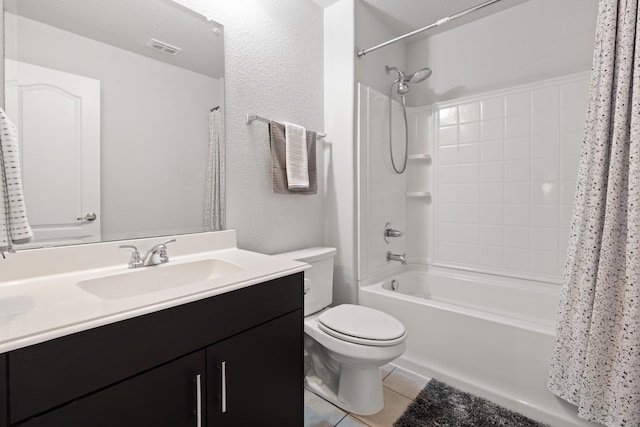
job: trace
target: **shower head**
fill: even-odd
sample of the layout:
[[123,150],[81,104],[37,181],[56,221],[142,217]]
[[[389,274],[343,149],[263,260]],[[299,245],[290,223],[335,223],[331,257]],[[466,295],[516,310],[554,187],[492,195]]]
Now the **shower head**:
[[415,84],[422,82],[432,74],[432,70],[429,68],[424,68],[417,71],[409,76],[406,75],[404,71],[394,66],[390,67],[385,65],[385,72],[387,75],[391,71],[396,71],[398,74],[398,78],[393,82],[398,84],[397,91],[398,95],[403,95],[407,93],[410,89],[408,83]]
[[419,83],[431,76],[432,72],[433,71],[429,68],[424,68],[419,70],[412,74],[409,78],[410,83],[415,84]]

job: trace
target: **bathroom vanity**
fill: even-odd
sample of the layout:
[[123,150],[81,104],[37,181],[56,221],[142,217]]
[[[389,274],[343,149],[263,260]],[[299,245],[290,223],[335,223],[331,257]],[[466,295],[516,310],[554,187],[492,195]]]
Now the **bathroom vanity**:
[[[0,317],[0,336],[7,337],[13,324],[22,336],[0,341],[0,349],[10,349],[0,354],[0,426],[232,426],[265,425],[299,426],[303,424],[303,369],[302,364],[303,272],[306,265],[231,248],[196,253],[196,257],[216,257],[243,266],[243,270],[221,278],[180,288],[150,292],[143,296],[101,300],[81,289],[60,289],[61,294],[78,295],[77,317],[86,319],[70,325],[68,316],[58,325],[28,334],[26,323],[51,316],[33,314],[40,308],[36,296],[26,312]],[[0,286],[0,307],[8,292],[23,284]],[[30,293],[30,282],[26,279],[24,293]],[[50,286],[61,286],[53,275]],[[74,303],[59,305],[67,311]],[[42,310],[56,310],[56,306],[44,306]],[[177,256],[176,263],[185,262]]]

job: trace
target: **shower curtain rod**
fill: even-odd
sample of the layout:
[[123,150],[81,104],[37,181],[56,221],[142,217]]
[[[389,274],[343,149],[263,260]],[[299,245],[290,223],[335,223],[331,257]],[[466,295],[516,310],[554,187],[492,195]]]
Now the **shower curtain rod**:
[[396,42],[420,33],[461,17],[502,0],[489,0],[489,1],[467,9],[450,16],[441,19],[433,23],[421,28],[383,43],[370,48],[361,50],[357,52],[358,58],[362,57],[368,53]]

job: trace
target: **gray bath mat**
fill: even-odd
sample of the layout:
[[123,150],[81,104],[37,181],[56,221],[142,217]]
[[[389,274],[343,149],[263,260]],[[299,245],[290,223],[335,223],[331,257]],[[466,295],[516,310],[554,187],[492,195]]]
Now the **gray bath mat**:
[[459,390],[439,381],[432,379],[398,420],[394,423],[394,427],[528,427],[545,427],[546,425],[532,420],[522,415],[499,406],[483,398]]

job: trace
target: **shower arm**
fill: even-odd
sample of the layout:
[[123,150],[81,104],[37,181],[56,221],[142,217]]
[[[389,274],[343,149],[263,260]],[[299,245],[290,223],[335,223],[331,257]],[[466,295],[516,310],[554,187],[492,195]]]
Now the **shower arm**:
[[408,80],[405,75],[404,72],[397,67],[393,66],[389,67],[390,66],[385,66],[385,72],[387,75],[392,71],[396,71],[398,74],[398,79],[396,79],[394,83],[397,83],[403,81]]
[[443,24],[461,17],[502,0],[489,0],[489,1],[467,9],[450,16],[440,19],[433,23],[393,39],[370,48],[357,51],[357,57],[362,57],[368,53],[391,44],[402,40],[428,30],[439,26]]

